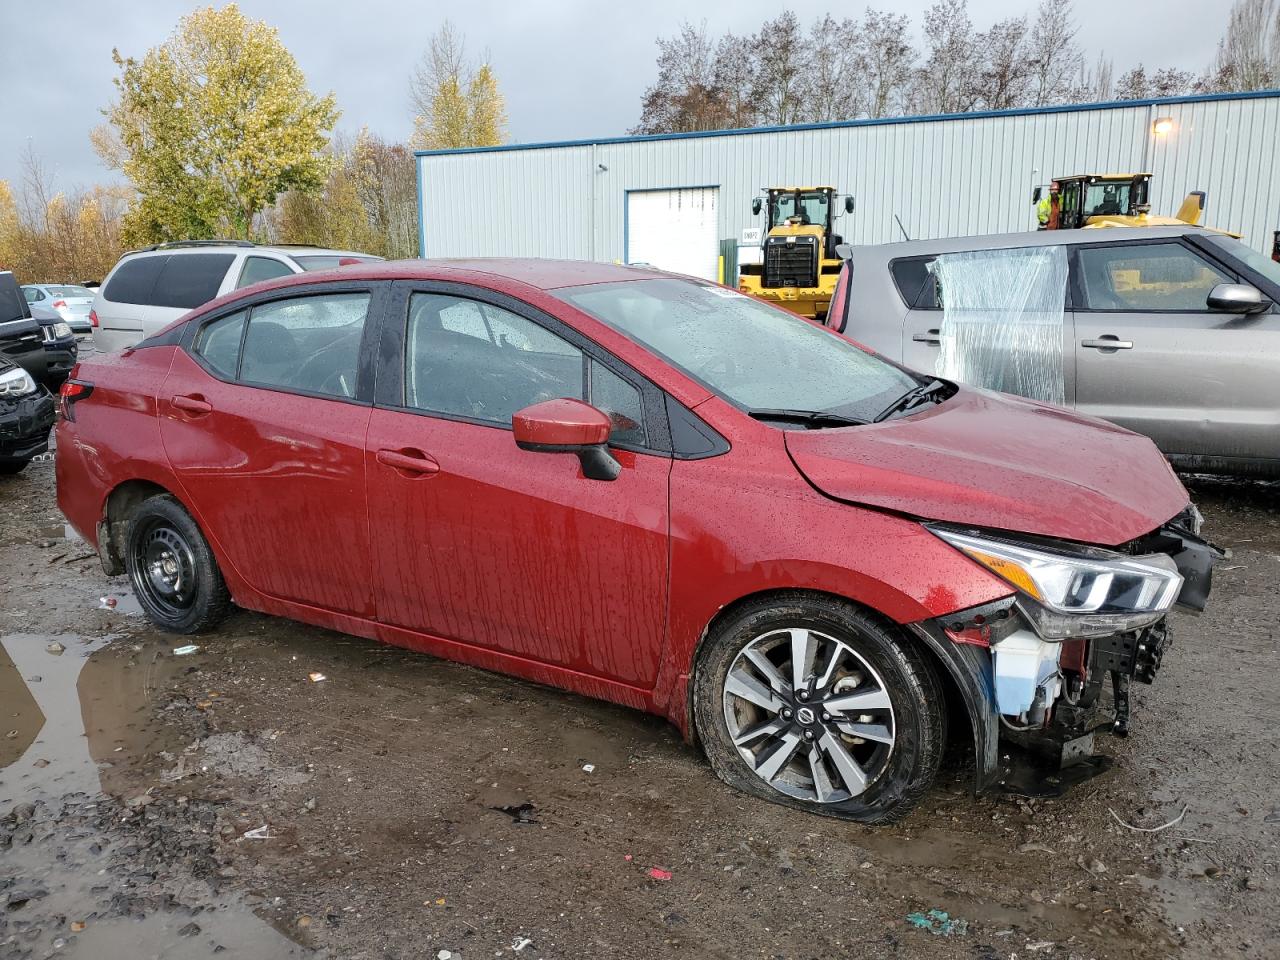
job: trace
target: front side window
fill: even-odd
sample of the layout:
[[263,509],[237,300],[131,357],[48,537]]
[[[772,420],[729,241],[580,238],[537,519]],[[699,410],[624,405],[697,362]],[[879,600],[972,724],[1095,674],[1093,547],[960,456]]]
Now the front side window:
[[239,379],[243,382],[339,398],[355,397],[360,348],[370,301],[369,293],[336,293],[293,298],[261,304],[252,308],[244,337],[239,367]]
[[1179,311],[1205,311],[1208,294],[1216,284],[1234,282],[1227,275],[1180,243],[1170,242],[1128,246],[1080,247],[1077,251],[1081,283],[1086,307],[1095,310],[1117,310],[1141,312]]
[[1209,242],[1274,284],[1280,287],[1280,263],[1247,246],[1234,238],[1223,236],[1211,235],[1204,238]]
[[565,288],[555,292],[560,298],[623,333],[734,404],[747,410],[780,409],[815,411],[862,419],[874,417],[888,404],[919,383],[912,375],[865,351],[827,329],[806,322],[782,310],[726,289],[675,278],[629,281]]
[[406,346],[405,403],[407,407],[508,426],[516,411],[540,401],[567,397],[586,400],[609,415],[614,422],[613,441],[642,445],[646,439],[640,390],[593,359],[589,361],[580,349],[531,320],[490,304],[449,295],[417,293],[410,300]]

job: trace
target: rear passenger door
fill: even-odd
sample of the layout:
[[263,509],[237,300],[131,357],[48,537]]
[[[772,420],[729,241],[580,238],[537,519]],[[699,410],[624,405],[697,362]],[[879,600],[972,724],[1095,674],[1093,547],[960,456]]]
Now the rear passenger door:
[[1280,440],[1274,428],[1277,326],[1280,320],[1275,314],[1244,315],[1211,311],[1205,301],[1215,284],[1238,282],[1233,268],[1175,238],[1082,245],[1074,250],[1074,265],[1078,409],[1150,436],[1168,455],[1280,457]]
[[365,441],[372,403],[373,365],[364,341],[376,339],[374,319],[387,290],[386,284],[346,283],[279,291],[187,327],[159,397],[161,439],[170,463],[205,530],[244,580],[266,596],[371,619],[374,615],[365,488]]

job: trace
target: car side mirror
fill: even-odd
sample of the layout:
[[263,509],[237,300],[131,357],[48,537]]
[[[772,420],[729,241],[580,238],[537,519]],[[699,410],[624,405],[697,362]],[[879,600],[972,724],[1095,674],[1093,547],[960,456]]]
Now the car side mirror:
[[622,467],[609,451],[608,442],[613,424],[608,415],[582,400],[562,398],[535,403],[518,411],[512,417],[514,438],[518,448],[528,451],[550,453],[572,453],[578,456],[585,476],[591,479],[613,481],[619,474]]
[[841,243],[836,245],[835,250],[837,257],[843,261],[847,261],[851,259],[852,251],[851,245],[847,243]]
[[1223,283],[1213,287],[1205,300],[1209,309],[1225,312],[1249,314],[1262,312],[1272,307],[1272,302],[1261,294],[1257,288],[1247,284],[1235,284]]
[[755,198],[752,202],[752,211],[753,215],[759,215],[762,209],[762,202],[760,198]]

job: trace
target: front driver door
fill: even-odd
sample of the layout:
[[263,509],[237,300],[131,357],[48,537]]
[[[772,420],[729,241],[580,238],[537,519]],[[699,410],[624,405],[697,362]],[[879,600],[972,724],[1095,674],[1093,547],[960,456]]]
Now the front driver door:
[[1273,313],[1242,315],[1208,310],[1205,299],[1216,284],[1237,282],[1227,268],[1175,239],[1078,246],[1076,253],[1076,300],[1077,406],[1080,412],[1102,417],[1148,436],[1167,454],[1194,456],[1280,457],[1280,437],[1275,428],[1276,392],[1275,355],[1280,336],[1280,317]]
[[[402,284],[401,319],[382,348],[377,401],[367,439],[373,562],[379,620],[393,627],[498,652],[527,662],[551,664],[645,690],[654,686],[664,633],[668,562],[668,480],[671,464],[651,415],[654,389],[579,335],[543,313],[499,295],[460,285]],[[585,478],[576,456],[522,451],[513,443],[511,414],[533,402],[560,397],[584,398],[610,413],[615,423],[613,453],[623,466],[618,479],[608,482]]]

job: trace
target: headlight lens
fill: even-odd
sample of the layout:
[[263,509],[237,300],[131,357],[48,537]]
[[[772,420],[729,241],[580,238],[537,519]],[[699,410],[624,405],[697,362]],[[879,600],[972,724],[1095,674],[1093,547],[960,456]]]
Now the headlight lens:
[[73,335],[72,331],[68,323],[64,322],[58,322],[53,325],[53,333],[54,339],[61,339],[69,337]]
[[36,391],[36,384],[24,369],[18,368],[0,374],[0,396],[11,397],[21,396]]
[[1133,557],[1098,548],[1057,548],[1016,543],[930,524],[929,530],[1014,586],[1021,594],[1019,605],[1045,639],[1103,635],[1137,629],[1159,619],[1174,604],[1184,581],[1171,557],[1161,554]]

